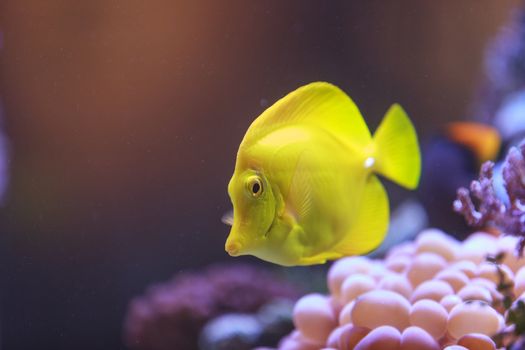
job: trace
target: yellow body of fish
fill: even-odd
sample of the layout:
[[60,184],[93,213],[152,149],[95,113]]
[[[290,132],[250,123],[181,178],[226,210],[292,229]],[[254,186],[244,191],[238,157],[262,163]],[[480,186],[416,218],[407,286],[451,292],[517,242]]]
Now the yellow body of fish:
[[250,254],[267,261],[286,266],[319,264],[348,255],[363,254],[377,247],[383,240],[388,227],[389,217],[388,197],[376,174],[380,174],[409,189],[417,187],[420,174],[420,155],[416,133],[406,114],[399,105],[393,105],[372,137],[358,109],[351,99],[336,86],[323,82],[316,82],[301,87],[287,95],[265,111],[251,124],[239,148],[234,173],[228,185],[228,191],[233,204],[232,228],[226,242],[226,251],[233,256]]

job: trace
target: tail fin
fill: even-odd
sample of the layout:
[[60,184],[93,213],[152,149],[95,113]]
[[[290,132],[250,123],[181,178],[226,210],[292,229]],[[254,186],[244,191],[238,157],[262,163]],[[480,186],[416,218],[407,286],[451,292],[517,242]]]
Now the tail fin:
[[414,189],[418,186],[421,170],[421,165],[420,152],[416,133],[412,123],[405,112],[400,105],[394,104],[389,109],[374,135],[373,140],[375,150],[374,155],[376,162],[373,170],[400,185],[409,189]]

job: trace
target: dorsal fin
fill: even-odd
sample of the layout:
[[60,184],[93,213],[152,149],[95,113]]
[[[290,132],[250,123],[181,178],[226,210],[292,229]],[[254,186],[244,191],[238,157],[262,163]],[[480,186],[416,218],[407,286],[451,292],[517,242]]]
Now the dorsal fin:
[[250,146],[273,131],[286,126],[295,125],[310,125],[323,129],[347,144],[360,145],[367,145],[371,140],[371,135],[357,107],[350,97],[337,87],[329,83],[323,82],[314,82],[299,88],[282,98],[262,113],[250,126],[241,144],[241,148]]

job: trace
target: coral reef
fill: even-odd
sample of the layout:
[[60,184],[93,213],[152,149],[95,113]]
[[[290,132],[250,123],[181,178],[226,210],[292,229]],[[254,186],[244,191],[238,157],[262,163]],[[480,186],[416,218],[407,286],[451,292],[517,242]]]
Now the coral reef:
[[525,260],[514,254],[519,238],[511,236],[496,236],[480,231],[473,234],[463,242],[458,241],[438,229],[426,229],[419,234],[414,242],[408,242],[392,248],[383,260],[375,260],[363,257],[349,257],[338,260],[331,267],[327,277],[329,295],[310,294],[303,297],[295,304],[293,318],[296,329],[279,343],[279,350],[335,349],[340,350],[370,350],[377,349],[408,350],[412,349],[427,350],[447,349],[488,350],[510,345],[492,337],[500,332],[509,331],[505,318],[508,303],[516,305],[525,301]]
[[142,296],[136,298],[130,303],[124,326],[124,336],[126,345],[133,349],[163,350],[172,349],[183,349],[187,350],[198,349],[198,340],[201,329],[208,321],[217,316],[227,313],[256,313],[262,306],[278,298],[293,299],[297,297],[298,291],[291,285],[274,274],[262,269],[247,265],[236,265],[228,266],[218,265],[209,268],[201,273],[188,273],[177,275],[171,281],[153,286]]
[[[476,227],[496,226],[505,234],[511,235],[521,238],[517,248],[520,255],[525,245],[525,141],[518,146],[511,148],[503,164],[502,170],[505,190],[509,200],[506,204],[496,195],[493,184],[493,170],[494,164],[486,161],[482,166],[478,180],[472,181],[470,189],[462,188],[458,189],[457,198],[454,202],[453,207],[455,211],[464,215],[469,225]],[[478,208],[474,204],[473,199],[478,202]]]

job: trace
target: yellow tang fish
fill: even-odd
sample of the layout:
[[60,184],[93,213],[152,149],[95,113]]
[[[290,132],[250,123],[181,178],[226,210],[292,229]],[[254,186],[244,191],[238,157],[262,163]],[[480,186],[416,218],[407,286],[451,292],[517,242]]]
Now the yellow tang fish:
[[267,261],[286,266],[319,264],[348,255],[363,254],[375,248],[383,241],[388,227],[389,217],[388,198],[384,188],[375,174],[379,174],[409,189],[416,189],[420,175],[420,153],[415,129],[404,111],[397,103],[390,107],[373,137],[354,102],[336,86],[325,82],[315,82],[299,88],[278,101],[261,114],[250,126],[239,147],[234,173],[228,185],[228,192],[233,204],[233,218],[225,218],[233,224],[224,248],[232,256],[251,254]]

